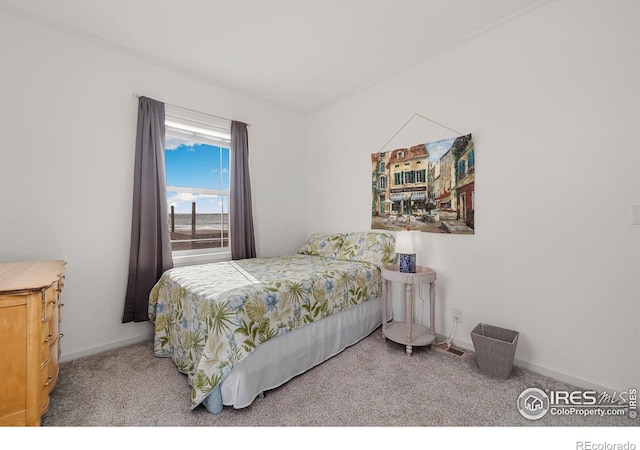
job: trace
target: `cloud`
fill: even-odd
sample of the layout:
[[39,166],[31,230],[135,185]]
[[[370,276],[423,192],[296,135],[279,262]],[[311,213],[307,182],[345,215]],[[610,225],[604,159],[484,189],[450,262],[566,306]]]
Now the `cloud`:
[[198,194],[190,193],[176,193],[167,199],[170,206],[178,206],[178,205],[186,202],[190,203],[198,200]]
[[198,213],[214,213],[222,211],[222,209],[227,210],[228,206],[228,199],[225,201],[225,196],[214,194],[187,193],[181,192],[168,195],[167,201],[169,208],[173,206],[176,213],[184,214],[191,212],[191,203],[196,202]]
[[200,142],[193,140],[187,140],[183,138],[178,138],[170,136],[166,136],[165,150],[177,150],[181,146],[186,146],[192,149],[194,145],[199,145]]

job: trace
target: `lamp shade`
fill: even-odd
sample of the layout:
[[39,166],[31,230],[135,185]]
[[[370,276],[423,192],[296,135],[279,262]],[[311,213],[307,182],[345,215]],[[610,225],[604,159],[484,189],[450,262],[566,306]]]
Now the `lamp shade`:
[[399,254],[414,254],[415,252],[413,238],[415,232],[406,230],[408,231],[399,231],[396,236],[395,245],[395,252]]

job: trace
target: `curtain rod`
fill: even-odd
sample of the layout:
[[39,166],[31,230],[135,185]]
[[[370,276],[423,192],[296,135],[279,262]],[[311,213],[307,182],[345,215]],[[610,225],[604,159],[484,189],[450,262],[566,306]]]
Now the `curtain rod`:
[[[181,109],[199,114],[201,114],[220,119],[232,122],[232,119],[207,113],[180,106],[169,103],[163,102],[164,103],[172,107]],[[132,97],[138,98],[142,97],[140,95],[134,92]],[[248,122],[247,127],[251,126]]]

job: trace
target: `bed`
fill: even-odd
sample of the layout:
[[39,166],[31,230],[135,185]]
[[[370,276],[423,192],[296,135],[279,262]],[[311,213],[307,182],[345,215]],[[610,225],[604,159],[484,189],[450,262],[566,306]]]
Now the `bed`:
[[221,412],[224,406],[246,407],[267,390],[275,388],[333,356],[367,336],[381,324],[381,267],[392,262],[394,255],[394,237],[388,233],[366,232],[329,234],[317,233],[310,236],[297,253],[280,257],[248,259],[175,268],[166,271],[152,289],[149,299],[149,317],[154,325],[154,355],[171,358],[179,371],[187,375],[191,390],[191,409],[202,405],[213,414]]

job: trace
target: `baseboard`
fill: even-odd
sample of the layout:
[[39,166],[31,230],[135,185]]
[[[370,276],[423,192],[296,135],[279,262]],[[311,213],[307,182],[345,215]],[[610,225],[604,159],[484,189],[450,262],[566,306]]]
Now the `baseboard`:
[[73,360],[84,357],[127,346],[150,340],[154,337],[151,333],[132,337],[85,349],[80,351],[69,353],[62,353],[60,357],[60,363]]
[[[600,392],[606,391],[609,392],[620,392],[627,391],[630,387],[620,387],[606,386],[595,381],[586,379],[576,374],[570,373],[559,369],[546,366],[531,362],[523,359],[515,358],[513,364],[518,367],[529,370],[538,374],[549,377],[568,384],[584,389],[594,390]],[[464,341],[457,339],[452,339],[452,344],[462,349],[470,352],[474,352],[474,345],[470,342]]]
[[[517,358],[514,358],[514,365],[557,380],[585,389],[591,389],[600,392],[605,391],[610,392],[614,391],[619,392],[627,391],[628,387],[617,387],[607,386],[564,371]],[[146,341],[151,339],[152,335],[146,334],[125,339],[67,354],[63,352],[60,358],[60,362],[70,361],[75,359],[130,345]],[[452,345],[469,352],[474,352],[473,344],[469,342],[457,339],[451,339]],[[447,336],[436,334],[436,342],[440,343],[445,341]]]

